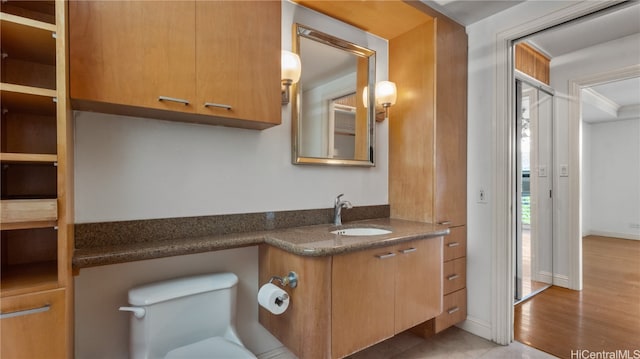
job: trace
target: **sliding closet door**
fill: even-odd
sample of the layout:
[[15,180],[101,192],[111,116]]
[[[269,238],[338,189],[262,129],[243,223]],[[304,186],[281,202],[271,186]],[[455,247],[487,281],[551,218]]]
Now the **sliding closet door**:
[[516,193],[514,194],[517,212],[517,218],[514,250],[515,302],[525,299],[553,283],[553,157],[552,139],[553,111],[553,97],[551,93],[517,79],[516,84],[517,97],[516,129]]

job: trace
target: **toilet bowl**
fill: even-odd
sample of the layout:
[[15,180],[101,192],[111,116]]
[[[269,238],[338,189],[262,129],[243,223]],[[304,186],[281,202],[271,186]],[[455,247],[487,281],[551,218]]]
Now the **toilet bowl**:
[[130,307],[120,307],[120,310],[133,312],[130,319],[130,355],[131,359],[166,358],[256,358],[242,343],[235,329],[236,317],[236,289],[238,278],[234,273],[219,273],[174,279],[150,284],[130,289],[128,297]]

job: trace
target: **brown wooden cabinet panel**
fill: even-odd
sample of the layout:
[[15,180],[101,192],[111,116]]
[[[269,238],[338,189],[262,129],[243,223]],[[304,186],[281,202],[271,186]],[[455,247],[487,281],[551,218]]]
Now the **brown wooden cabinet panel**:
[[259,321],[266,328],[288,348],[301,358],[328,358],[331,348],[331,257],[302,257],[265,244],[259,248],[259,285],[266,284],[273,275],[282,276],[293,270],[298,274],[299,282],[296,288],[284,287],[291,297],[289,308],[281,315],[274,315],[259,306]]
[[445,295],[463,288],[466,286],[466,257],[462,257],[451,261],[444,262],[443,277],[443,292]]
[[76,108],[81,109],[188,122],[219,124],[229,126],[261,129],[281,123],[280,76],[280,33],[281,3],[274,1],[158,1],[75,1],[69,3],[70,21],[71,94]]
[[66,328],[66,318],[65,289],[59,289],[50,291],[2,298],[0,307],[3,316],[10,316],[0,319],[0,339],[2,343],[0,357],[5,358],[66,358],[69,351],[66,331],[61,329]]
[[395,334],[399,333],[436,316],[442,311],[442,282],[439,277],[434,277],[443,270],[441,258],[442,248],[442,238],[435,239],[414,241],[396,246],[397,254],[397,265],[395,283]]
[[386,247],[347,254],[333,257],[332,278],[332,324],[331,328],[332,348],[332,358],[341,358],[388,338],[394,335],[394,304],[395,294],[393,285],[397,268],[395,247]]
[[[467,115],[466,111],[467,91],[467,38],[464,27],[446,18],[437,17],[389,41],[389,66],[390,80],[396,82],[398,89],[398,102],[393,108],[389,124],[389,199],[392,217],[447,225],[451,231],[450,235],[444,237],[443,261],[466,257],[467,167]],[[435,324],[433,320],[414,329],[422,335],[432,335]],[[466,279],[456,279],[455,288],[464,288]],[[451,283],[447,282],[447,290],[451,290]]]
[[145,36],[149,36],[145,31],[143,20],[145,6],[143,2],[137,1],[71,1],[67,4],[69,8],[69,32],[70,94],[73,99],[90,100],[129,105],[137,105],[144,97],[143,84]]
[[466,108],[467,38],[463,27],[445,19],[433,19],[398,37],[389,41],[390,64],[390,79],[398,84],[398,103],[393,107],[390,121],[389,166],[389,198],[391,209],[391,217],[435,223],[446,223],[450,226],[457,226],[466,224]]
[[447,261],[458,258],[465,257],[466,255],[466,226],[461,226],[457,227],[450,228],[450,234],[444,237],[443,261]]
[[[141,20],[141,28],[134,30],[143,34],[143,40],[142,75],[142,79],[138,84],[141,88],[142,97],[136,105],[144,107],[183,112],[195,112],[196,104],[196,90],[194,85],[196,81],[195,57],[196,35],[194,24],[195,18],[195,3],[190,1],[147,1],[143,3],[143,12]],[[169,100],[158,100],[161,98],[171,98],[189,101],[189,105]],[[128,66],[127,62],[121,65]]]
[[[280,68],[281,44],[281,12],[280,3],[275,1],[196,1],[196,35],[197,111],[201,114],[246,120],[266,122],[275,125],[281,122]],[[206,103],[232,106],[230,110],[222,107],[210,106],[204,107]]]

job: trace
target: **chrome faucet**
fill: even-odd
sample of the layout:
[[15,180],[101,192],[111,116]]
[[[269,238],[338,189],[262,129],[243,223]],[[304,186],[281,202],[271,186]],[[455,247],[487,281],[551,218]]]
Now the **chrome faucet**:
[[353,207],[351,203],[348,201],[342,201],[341,198],[344,194],[340,194],[336,197],[335,201],[334,212],[334,225],[338,226],[342,225],[341,215],[341,211],[343,207],[349,209]]

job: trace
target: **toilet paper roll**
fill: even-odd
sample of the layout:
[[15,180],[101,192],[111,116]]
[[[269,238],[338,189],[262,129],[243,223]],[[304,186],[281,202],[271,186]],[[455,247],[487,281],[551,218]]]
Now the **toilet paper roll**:
[[261,287],[258,293],[258,302],[261,306],[269,311],[274,314],[278,315],[283,313],[288,307],[290,299],[286,291],[275,285],[271,283],[267,283]]

